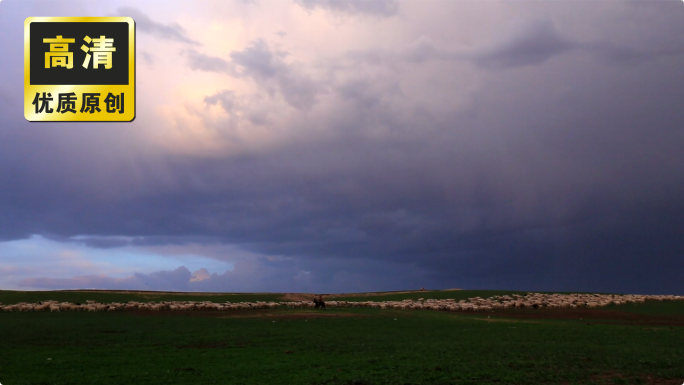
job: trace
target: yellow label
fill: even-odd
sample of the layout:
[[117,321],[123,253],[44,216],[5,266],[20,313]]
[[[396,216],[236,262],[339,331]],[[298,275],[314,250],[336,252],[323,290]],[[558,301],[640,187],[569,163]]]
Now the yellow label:
[[30,17],[25,20],[24,27],[25,68],[24,75],[25,94],[24,99],[25,116],[28,121],[114,121],[131,122],[135,117],[135,21],[129,17]]

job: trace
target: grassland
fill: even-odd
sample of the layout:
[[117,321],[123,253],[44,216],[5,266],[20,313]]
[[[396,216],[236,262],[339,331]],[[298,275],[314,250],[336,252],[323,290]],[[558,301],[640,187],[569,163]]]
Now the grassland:
[[[291,309],[226,312],[105,312],[101,313],[69,312],[0,313],[0,384],[30,384],[479,384],[681,384],[684,377],[684,303],[678,301],[612,306],[608,308],[585,310],[580,314],[547,310],[527,310],[487,313],[460,313],[366,309],[330,309],[326,311]],[[122,301],[124,293],[96,293],[108,297],[99,299],[91,294],[84,298],[77,296],[42,298],[76,302],[90,299],[106,302]],[[0,301],[7,303],[7,292],[1,292]],[[458,298],[452,290],[446,298]],[[422,298],[438,298],[421,292]],[[215,297],[201,297],[217,301]]]

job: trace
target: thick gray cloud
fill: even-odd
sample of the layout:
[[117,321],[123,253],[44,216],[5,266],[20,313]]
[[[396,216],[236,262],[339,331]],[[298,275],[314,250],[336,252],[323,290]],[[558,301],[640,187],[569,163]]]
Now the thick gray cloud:
[[121,16],[130,17],[134,19],[136,23],[136,31],[144,33],[148,33],[158,38],[176,41],[192,45],[201,45],[200,43],[189,38],[184,28],[176,23],[165,24],[154,21],[147,15],[138,9],[133,7],[121,7],[117,9],[116,15]]
[[295,3],[309,10],[323,9],[335,13],[354,15],[367,15],[381,17],[388,17],[396,15],[399,9],[399,3],[395,0],[295,0]]

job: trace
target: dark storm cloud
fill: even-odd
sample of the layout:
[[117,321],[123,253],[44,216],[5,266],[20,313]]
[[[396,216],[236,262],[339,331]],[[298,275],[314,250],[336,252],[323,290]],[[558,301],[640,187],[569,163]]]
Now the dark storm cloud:
[[189,38],[184,28],[176,23],[164,24],[154,21],[147,15],[138,9],[131,7],[119,7],[116,14],[118,16],[130,17],[134,19],[136,24],[136,30],[143,33],[148,33],[158,38],[176,41],[193,45],[201,45],[200,43]]
[[[483,90],[482,102],[465,116],[455,114],[442,123],[431,122],[430,133],[377,141],[356,130],[342,130],[337,141],[285,148],[265,155],[222,159],[198,159],[179,157],[141,160],[138,166],[119,164],[120,169],[109,177],[114,201],[109,201],[90,180],[99,174],[88,153],[72,153],[70,163],[60,159],[54,148],[31,160],[44,167],[50,163],[54,171],[41,174],[26,161],[13,163],[24,172],[12,174],[7,162],[0,168],[10,187],[2,190],[3,228],[29,233],[49,230],[67,236],[82,234],[145,235],[133,242],[189,243],[193,234],[212,235],[205,242],[220,240],[266,254],[318,259],[329,258],[351,261],[369,258],[388,265],[413,263],[428,271],[424,276],[436,286],[575,290],[579,281],[587,290],[678,291],[676,273],[681,254],[682,206],[678,191],[684,189],[679,131],[684,115],[676,107],[683,96],[679,83],[666,84],[643,79],[642,83],[622,85],[621,95],[637,89],[652,95],[657,88],[664,97],[638,103],[639,109],[626,109],[629,99],[607,98],[612,91],[567,96],[574,106],[555,106],[541,94],[531,99],[534,110],[510,104],[490,96],[494,90]],[[309,271],[316,275],[351,270],[311,263]],[[416,118],[393,128],[400,132],[416,127],[422,122]],[[366,124],[361,113],[345,124],[349,127]],[[292,277],[299,274],[296,268],[280,268]],[[181,286],[159,285],[158,289],[181,290]],[[160,176],[171,170],[171,181],[164,182]],[[219,103],[225,94],[219,93],[209,100]],[[134,180],[126,176],[142,172],[141,178]],[[213,287],[226,287],[218,277]],[[106,247],[105,243],[94,241],[91,246]],[[674,67],[662,76],[678,73]],[[360,276],[374,282],[372,274]],[[60,181],[69,174],[69,184]]]
[[399,3],[394,0],[295,0],[295,3],[308,10],[323,9],[335,13],[354,15],[367,15],[381,17],[390,17],[396,15],[399,9]]
[[[100,248],[104,249],[117,248],[124,247],[130,245],[130,240],[126,237],[88,237],[88,238],[76,240],[76,242],[80,243],[92,248]],[[71,239],[66,239],[61,242],[70,241],[74,241]]]

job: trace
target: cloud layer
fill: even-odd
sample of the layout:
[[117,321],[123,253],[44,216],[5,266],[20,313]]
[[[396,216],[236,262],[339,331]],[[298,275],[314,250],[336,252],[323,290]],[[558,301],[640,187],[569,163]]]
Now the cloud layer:
[[394,0],[355,1],[341,0],[295,0],[296,3],[302,7],[309,10],[323,9],[333,13],[337,13],[353,15],[367,15],[381,17],[389,17],[397,14],[399,7],[399,3]]
[[[29,288],[69,288],[82,287],[216,291],[349,291],[456,287],[666,293],[684,293],[679,273],[684,267],[684,151],[684,108],[684,44],[675,37],[684,34],[684,8],[680,2],[524,3],[301,1],[275,4],[201,3],[191,12],[183,2],[162,7],[114,4],[102,13],[135,17],[139,32],[138,48],[151,58],[138,65],[137,119],[129,125],[83,124],[30,124],[21,117],[23,49],[21,39],[3,38],[0,81],[0,181],[0,245],[23,239],[27,245],[50,238],[54,248],[81,247],[80,251],[122,268],[116,275],[103,266],[51,273],[12,258],[15,273],[0,284]],[[34,11],[23,3],[9,1],[0,5],[0,29],[6,37],[21,32],[20,22]],[[188,258],[142,268],[118,257],[123,250],[166,258],[183,254]],[[232,271],[199,258],[235,265]]]
[[136,24],[136,31],[144,33],[150,34],[161,39],[166,39],[180,42],[192,45],[200,45],[199,43],[189,38],[183,27],[176,23],[163,24],[152,20],[148,15],[133,7],[124,6],[117,9],[116,16],[123,16],[133,18]]

